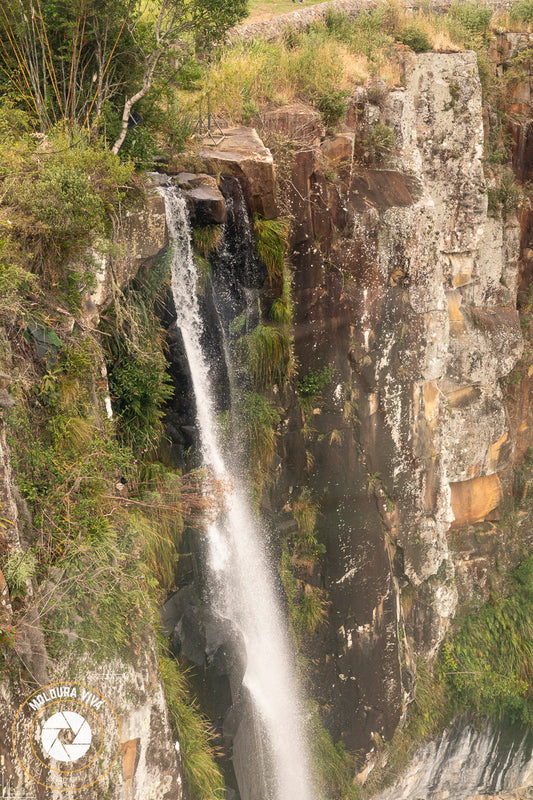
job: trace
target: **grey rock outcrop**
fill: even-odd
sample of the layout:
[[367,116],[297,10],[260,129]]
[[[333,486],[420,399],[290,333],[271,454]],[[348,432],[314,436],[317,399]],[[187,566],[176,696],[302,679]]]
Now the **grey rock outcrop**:
[[418,749],[413,757],[411,765],[401,780],[391,788],[376,796],[375,800],[447,800],[473,800],[481,795],[488,800],[493,797],[498,799],[531,798],[533,788],[533,737],[530,732],[517,729],[502,730],[494,727],[478,730],[460,720],[454,727],[444,732],[439,741],[430,743]]

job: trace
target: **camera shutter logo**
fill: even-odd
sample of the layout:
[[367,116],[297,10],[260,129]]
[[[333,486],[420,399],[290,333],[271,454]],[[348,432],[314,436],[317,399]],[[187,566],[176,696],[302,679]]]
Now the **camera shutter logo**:
[[12,729],[12,740],[14,753],[22,769],[37,783],[48,788],[64,792],[72,792],[92,786],[108,774],[117,760],[120,750],[120,727],[117,715],[107,698],[98,690],[79,683],[66,681],[42,687],[24,701],[17,712]]
[[[58,761],[70,763],[77,761],[89,750],[92,740],[92,734],[91,729],[86,719],[76,712],[70,711],[56,712],[44,723],[41,733],[41,744],[45,753]],[[65,731],[70,731],[73,737],[72,742],[63,744],[59,735]]]

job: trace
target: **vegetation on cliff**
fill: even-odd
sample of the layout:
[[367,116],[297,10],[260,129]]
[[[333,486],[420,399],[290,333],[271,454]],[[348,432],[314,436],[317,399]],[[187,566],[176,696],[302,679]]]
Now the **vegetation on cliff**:
[[53,0],[23,0],[14,4],[3,0],[0,4],[0,62],[1,68],[0,93],[26,109],[41,132],[47,132],[58,122],[71,131],[85,129],[93,135],[101,133],[112,142],[112,151],[116,153],[120,150],[132,121],[131,114],[137,104],[150,93],[154,84],[160,83],[159,92],[170,74],[175,71],[194,47],[209,44],[223,36],[226,29],[244,17],[247,7],[246,0],[152,0],[146,3],[139,0],[86,0],[78,4]]

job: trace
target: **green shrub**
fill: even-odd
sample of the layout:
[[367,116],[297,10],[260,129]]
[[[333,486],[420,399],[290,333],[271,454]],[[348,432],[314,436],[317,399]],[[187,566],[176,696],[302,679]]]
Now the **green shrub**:
[[477,2],[455,2],[451,6],[448,12],[450,19],[457,22],[463,30],[466,41],[465,44],[473,44],[481,38],[483,39],[488,36],[490,23],[492,15],[492,8],[488,5]]
[[518,22],[528,24],[533,21],[533,0],[517,0],[511,4],[509,11],[509,15],[511,22],[515,23]]
[[450,689],[458,710],[467,709],[484,716],[504,718],[529,725],[533,723],[533,555],[529,557],[512,572],[509,594],[495,596],[481,608],[479,612],[466,617],[451,640],[444,644],[440,658],[440,670]]
[[34,576],[36,572],[37,563],[35,555],[29,550],[24,553],[20,552],[12,552],[4,556],[0,561],[0,567],[10,591],[11,599],[26,594],[27,584]]
[[283,275],[283,282],[280,297],[273,300],[269,313],[269,317],[273,323],[281,327],[288,327],[292,325],[293,319],[292,285],[293,277],[292,272],[285,265]]
[[511,170],[507,170],[502,173],[499,181],[496,186],[490,187],[487,193],[488,197],[488,211],[494,214],[501,214],[505,216],[518,210],[519,205],[522,198],[522,193],[514,175]]
[[335,367],[330,364],[319,370],[314,370],[310,371],[298,381],[297,388],[298,395],[302,398],[309,397],[317,398],[321,392],[332,380],[335,373]]
[[396,40],[411,48],[415,52],[423,52],[431,49],[431,44],[425,31],[415,24],[411,24],[404,27],[398,32],[395,35]]
[[165,343],[165,333],[155,317],[154,309],[165,292],[170,269],[171,255],[170,250],[149,270],[132,283],[123,296],[117,294],[112,314],[108,316],[105,332],[109,334],[105,339],[108,357],[109,386],[119,424],[119,431],[124,441],[138,453],[150,451],[157,442],[161,433],[160,421],[164,413],[163,406],[173,393],[171,380],[167,373],[167,362],[164,351]]
[[270,401],[261,394],[249,393],[242,397],[239,404],[239,416],[241,430],[248,458],[249,467],[256,492],[259,496],[266,479],[275,450],[276,429],[280,422],[280,416],[277,410]]
[[381,160],[385,154],[393,150],[395,143],[395,135],[393,130],[383,122],[379,121],[371,129],[366,140],[366,146],[369,147],[371,160],[377,162]]
[[223,234],[221,227],[216,225],[208,225],[210,226],[196,227],[193,230],[193,240],[194,246],[200,255],[207,259],[213,253],[217,251],[220,247],[222,242]]
[[347,109],[346,101],[349,94],[348,90],[340,90],[332,88],[328,91],[320,92],[314,99],[315,104],[321,113],[324,123],[328,129],[334,128],[345,116]]
[[300,650],[305,636],[313,634],[325,620],[327,615],[327,599],[324,591],[296,577],[293,559],[284,542],[282,550],[282,554],[279,565],[279,572],[287,600],[290,628],[296,650]]
[[302,410],[307,415],[311,414],[316,404],[320,402],[323,389],[331,382],[335,373],[335,369],[333,365],[328,365],[319,370],[314,370],[310,371],[299,380],[297,384],[297,392]]

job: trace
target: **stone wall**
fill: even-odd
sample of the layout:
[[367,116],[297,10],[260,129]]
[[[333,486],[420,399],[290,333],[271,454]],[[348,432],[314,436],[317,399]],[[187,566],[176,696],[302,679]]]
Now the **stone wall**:
[[[229,41],[248,41],[257,38],[263,38],[269,40],[280,39],[288,30],[295,31],[302,31],[306,29],[312,24],[324,20],[328,11],[332,10],[354,16],[364,10],[376,7],[382,0],[332,0],[329,2],[323,3],[276,16],[266,20],[237,26],[229,31],[228,35]],[[452,4],[453,0],[430,0],[430,8],[437,13],[444,11]],[[496,9],[505,9],[511,5],[511,0],[493,0],[488,3]],[[408,9],[413,10],[420,6],[419,0],[402,0],[402,4]]]

